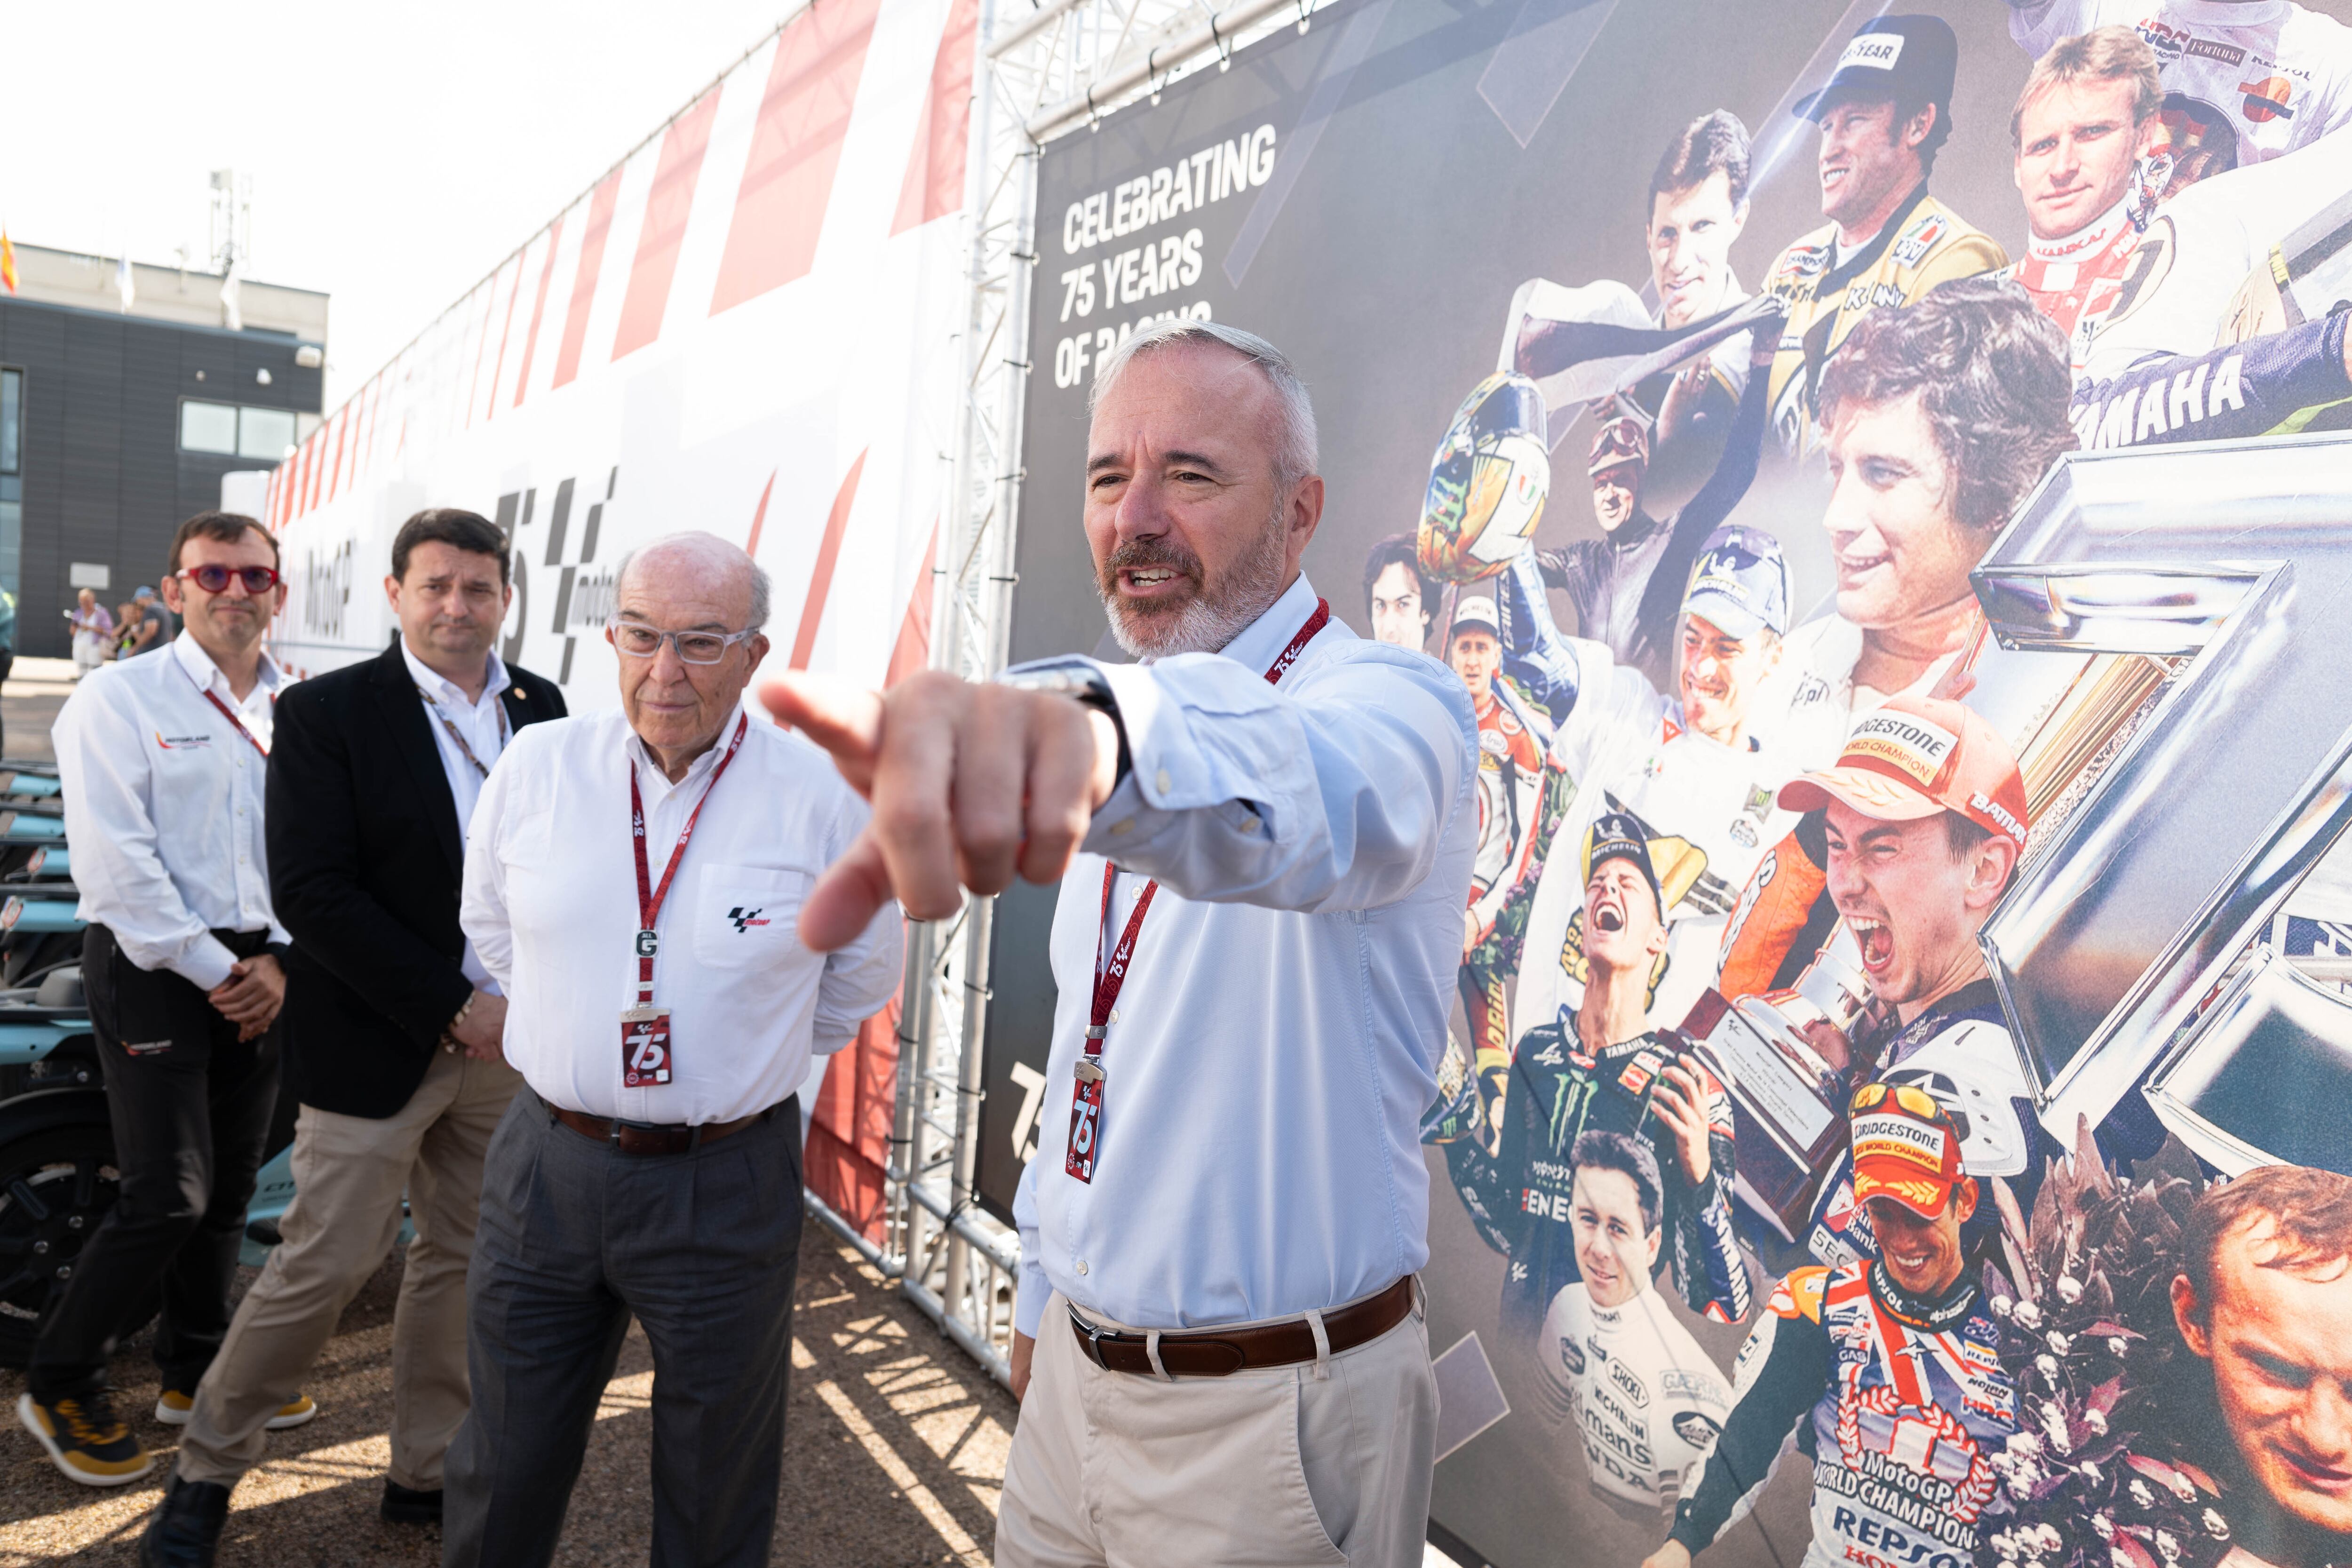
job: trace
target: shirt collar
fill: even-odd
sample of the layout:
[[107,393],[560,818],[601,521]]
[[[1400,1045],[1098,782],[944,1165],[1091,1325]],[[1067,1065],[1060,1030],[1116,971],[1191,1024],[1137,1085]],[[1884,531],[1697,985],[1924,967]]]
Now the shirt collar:
[[627,746],[632,766],[641,768],[656,788],[665,791],[685,788],[709,776],[727,750],[743,710],[740,701],[721,726],[716,742],[694,760],[683,778],[673,784],[639,736],[632,729],[629,732]]
[[1314,611],[1318,596],[1303,572],[1261,616],[1241,631],[1221,651],[1223,655],[1262,673],[1277,659]]
[[488,654],[488,677],[479,703],[467,698],[462,688],[450,681],[419,659],[408,645],[404,635],[399,644],[406,668],[416,685],[436,700],[446,700],[460,708],[479,707],[496,699],[511,682],[509,673],[495,647]]
[[[184,634],[168,644],[168,649],[200,690],[214,690],[216,683],[219,694],[236,701],[232,688],[215,662],[192,636]],[[274,698],[283,676],[265,648],[259,655],[257,689]]]

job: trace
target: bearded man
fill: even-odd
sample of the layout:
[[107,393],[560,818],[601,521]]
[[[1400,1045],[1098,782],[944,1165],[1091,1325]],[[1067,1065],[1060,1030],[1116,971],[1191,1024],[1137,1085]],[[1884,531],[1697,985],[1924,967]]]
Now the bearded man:
[[876,695],[801,674],[771,684],[771,707],[825,746],[874,805],[873,828],[809,894],[799,931],[816,948],[849,939],[893,891],[915,919],[937,919],[1021,875],[1063,881],[1049,948],[1059,996],[1047,1068],[1045,1140],[1015,1199],[1024,1250],[1012,1373],[1023,1403],[997,1525],[1000,1566],[1122,1562],[1420,1564],[1433,1460],[1436,1396],[1413,1274],[1425,1264],[1428,1184],[1418,1121],[1434,1092],[1477,837],[1477,721],[1460,679],[1431,658],[1349,633],[1299,571],[1324,502],[1311,405],[1291,364],[1270,342],[1221,323],[1171,320],[1138,331],[1098,368],[1084,477],[1084,528],[1112,629],[1138,665],[1055,659],[978,686],[933,671]]

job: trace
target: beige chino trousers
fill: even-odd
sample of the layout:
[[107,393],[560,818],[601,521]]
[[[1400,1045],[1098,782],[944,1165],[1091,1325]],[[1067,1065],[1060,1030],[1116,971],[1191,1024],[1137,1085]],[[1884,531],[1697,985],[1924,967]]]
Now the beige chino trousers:
[[177,1460],[180,1477],[231,1486],[266,1455],[266,1420],[299,1393],[344,1309],[385,1257],[397,1234],[404,1189],[415,1229],[394,1314],[390,1479],[421,1491],[440,1489],[444,1454],[468,1410],[466,1282],[478,1215],[484,1158],[491,1135],[522,1080],[509,1065],[440,1050],[404,1108],[381,1121],[300,1107],[291,1154],[297,1192],[281,1222],[282,1240],[239,1306],[220,1351],[198,1387]]
[[1077,1345],[1063,1296],[1049,1299],[1008,1461],[995,1543],[995,1568],[1418,1568],[1423,1561],[1438,1405],[1425,1326],[1418,1309],[1386,1334],[1324,1362],[1172,1382],[1099,1369]]

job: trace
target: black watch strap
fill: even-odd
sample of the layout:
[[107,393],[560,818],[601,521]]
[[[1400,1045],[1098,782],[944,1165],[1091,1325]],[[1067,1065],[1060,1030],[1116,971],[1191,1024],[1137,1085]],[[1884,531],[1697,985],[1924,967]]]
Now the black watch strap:
[[1021,689],[1065,695],[1087,707],[1102,711],[1111,720],[1119,742],[1114,786],[1130,773],[1132,762],[1128,737],[1113,689],[1102,668],[1092,661],[1076,658],[1034,661],[1009,668],[994,677],[995,683]]

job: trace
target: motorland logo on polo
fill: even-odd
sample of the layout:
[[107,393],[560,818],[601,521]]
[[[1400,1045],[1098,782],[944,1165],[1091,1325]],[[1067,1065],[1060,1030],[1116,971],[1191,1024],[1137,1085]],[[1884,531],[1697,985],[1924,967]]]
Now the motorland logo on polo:
[[1842,73],[1850,68],[1859,68],[1891,70],[1895,68],[1905,43],[1903,35],[1889,33],[1866,33],[1853,38],[1842,54],[1832,75]]
[[1845,743],[1840,764],[1860,758],[1885,764],[1926,791],[1937,781],[1958,742],[1955,735],[1939,726],[1909,714],[1882,710],[1861,720]]
[[1943,1172],[1949,1138],[1948,1131],[1911,1117],[1881,1113],[1858,1115],[1853,1123],[1852,1155],[1857,1164],[1868,1159],[1891,1159],[1923,1167],[1938,1175]]

